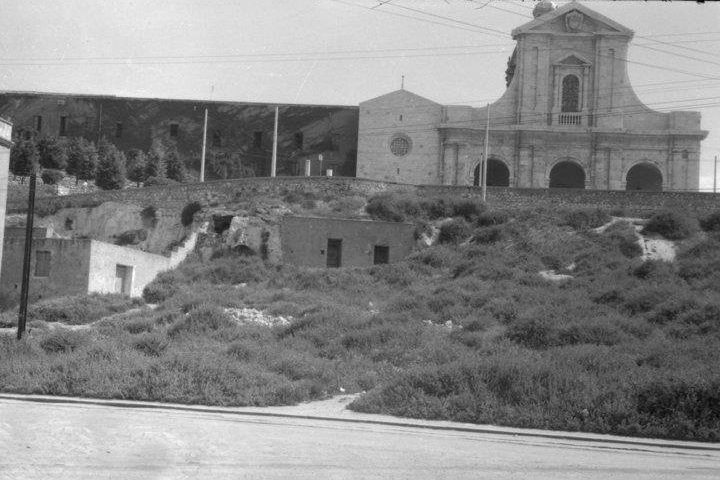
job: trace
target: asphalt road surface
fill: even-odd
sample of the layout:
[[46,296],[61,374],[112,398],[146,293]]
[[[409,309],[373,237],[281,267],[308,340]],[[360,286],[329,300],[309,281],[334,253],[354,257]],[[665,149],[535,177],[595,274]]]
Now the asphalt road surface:
[[257,479],[444,479],[684,479],[720,479],[720,445],[699,449],[641,443],[633,444],[475,432],[314,419],[167,409],[37,402],[0,398],[0,479]]

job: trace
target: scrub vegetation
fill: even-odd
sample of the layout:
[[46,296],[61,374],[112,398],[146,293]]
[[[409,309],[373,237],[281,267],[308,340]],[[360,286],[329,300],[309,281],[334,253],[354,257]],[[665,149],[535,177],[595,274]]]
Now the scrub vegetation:
[[[257,256],[242,256],[228,252],[203,262],[193,256],[174,271],[164,273],[145,289],[145,301],[159,304],[155,310],[132,310],[83,330],[36,328],[21,343],[8,336],[0,337],[0,388],[4,391],[226,405],[273,405],[323,398],[340,392],[366,392],[350,405],[354,410],[421,418],[705,441],[720,441],[720,241],[717,216],[700,219],[681,217],[691,222],[688,230],[661,211],[653,231],[680,238],[676,262],[642,261],[629,223],[619,222],[599,234],[592,230],[610,219],[605,211],[489,210],[476,201],[460,198],[425,199],[386,195],[369,199],[367,213],[390,221],[439,222],[442,240],[395,264],[362,268],[312,269],[268,264]],[[89,316],[68,306],[68,312],[50,315],[52,300],[35,306],[29,316],[49,322],[87,323]],[[236,320],[233,309],[252,308],[291,320],[271,327]],[[550,269],[573,276],[560,282],[543,279],[537,272]],[[698,221],[707,231],[695,232]]]

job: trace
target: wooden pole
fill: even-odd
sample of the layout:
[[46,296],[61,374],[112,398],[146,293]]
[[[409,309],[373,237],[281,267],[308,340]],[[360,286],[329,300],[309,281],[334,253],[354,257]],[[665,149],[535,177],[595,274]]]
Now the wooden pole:
[[276,174],[277,154],[278,133],[279,113],[279,107],[275,106],[275,116],[274,127],[273,144],[270,176],[275,178]]
[[208,109],[205,107],[204,118],[203,138],[202,147],[201,161],[200,174],[200,182],[204,182],[205,171],[206,149],[207,130],[208,116]]
[[490,106],[491,105],[487,104],[487,119],[485,135],[484,152],[482,164],[482,198],[483,202],[486,201],[487,179],[487,169],[489,150],[489,134],[490,112]]
[[34,209],[36,182],[36,173],[33,171],[30,176],[30,180],[26,226],[22,277],[21,296],[18,317],[17,339],[20,340],[25,330],[27,317],[27,308],[29,288],[29,281],[33,233]]
[[714,158],[714,178],[713,189],[713,193],[717,193],[717,171],[718,161],[718,157],[717,154]]

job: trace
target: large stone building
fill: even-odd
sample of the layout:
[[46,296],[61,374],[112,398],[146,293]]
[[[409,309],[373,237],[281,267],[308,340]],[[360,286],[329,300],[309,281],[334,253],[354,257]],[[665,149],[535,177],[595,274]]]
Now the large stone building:
[[[207,132],[208,164],[206,179],[217,179],[268,175],[272,154],[275,104],[212,101],[129,98],[106,96],[9,92],[0,92],[0,117],[10,119],[15,127],[13,134],[15,140],[52,136],[58,138],[82,137],[97,142],[102,136],[124,151],[135,149],[147,150],[156,144],[174,145],[191,168],[199,172],[205,108],[209,111]],[[305,159],[316,159],[323,154],[322,169],[333,169],[335,175],[353,176],[355,172],[358,112],[357,107],[320,105],[280,105],[279,110],[278,151],[278,175],[303,175]]]
[[[662,190],[698,190],[700,143],[708,134],[700,128],[700,113],[677,111],[666,113],[656,112],[643,105],[631,88],[627,72],[627,52],[633,31],[575,1],[556,9],[550,2],[540,2],[534,9],[534,20],[513,30],[512,36],[518,42],[507,69],[508,87],[504,95],[490,106],[488,185],[523,187],[566,187],[595,189]],[[483,156],[487,109],[462,106],[444,106],[404,90],[399,90],[360,104],[357,176],[365,178],[419,184],[478,185],[481,181],[481,160]]]

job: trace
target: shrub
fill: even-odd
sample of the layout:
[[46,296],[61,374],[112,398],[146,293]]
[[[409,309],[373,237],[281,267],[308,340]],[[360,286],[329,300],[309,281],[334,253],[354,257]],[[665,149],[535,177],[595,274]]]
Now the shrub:
[[654,279],[660,279],[668,281],[672,281],[672,277],[676,276],[674,267],[671,263],[661,260],[647,260],[631,270],[632,275],[643,280]]
[[610,221],[610,216],[605,211],[598,209],[593,210],[575,210],[565,213],[563,217],[564,223],[579,231],[599,227]]
[[440,231],[438,241],[441,243],[459,243],[470,236],[471,232],[470,226],[466,220],[462,218],[454,218],[444,223],[440,227]]
[[138,229],[136,230],[132,230],[126,231],[117,236],[115,240],[115,244],[120,246],[131,245],[136,245],[143,241],[147,239],[147,232],[143,229]]
[[507,222],[508,218],[507,214],[503,212],[493,211],[487,212],[487,211],[479,214],[476,220],[476,225],[481,227],[488,226],[494,226],[503,224]]
[[385,221],[400,222],[404,221],[406,217],[401,204],[398,201],[394,195],[388,194],[380,194],[372,197],[368,200],[365,210],[370,216],[376,219]]
[[698,230],[698,223],[696,219],[684,213],[669,210],[665,210],[657,213],[650,217],[643,230],[643,233],[657,233],[670,240],[679,240],[687,238],[693,234]]
[[154,206],[147,206],[140,212],[140,216],[144,227],[147,228],[155,228],[157,224],[158,220],[157,211]]
[[475,230],[471,239],[471,242],[475,243],[486,244],[494,243],[502,240],[503,236],[503,231],[502,227],[494,226],[490,226],[492,227],[480,228]]
[[127,320],[122,323],[123,329],[132,334],[136,334],[146,332],[151,332],[155,327],[155,321],[151,319],[147,318],[135,318],[137,319]]
[[52,353],[71,352],[84,345],[88,342],[89,339],[87,333],[63,328],[59,328],[52,331],[40,341],[41,348],[47,352]]
[[162,177],[150,176],[152,177],[147,177],[143,184],[143,185],[147,187],[154,186],[161,186],[174,185],[178,183],[178,182],[172,179],[166,177]]
[[633,225],[625,221],[620,221],[614,223],[603,232],[608,238],[612,244],[616,246],[623,255],[628,258],[632,258],[642,254],[642,249],[639,243],[639,240]]
[[174,324],[168,329],[168,335],[173,337],[183,333],[201,334],[205,334],[222,329],[235,327],[235,324],[231,317],[222,308],[212,305],[203,304],[189,311],[185,317]]
[[172,271],[166,271],[159,274],[147,285],[143,288],[143,299],[148,303],[156,304],[164,301],[177,293],[179,289],[178,275]]
[[164,352],[168,345],[168,340],[161,333],[144,333],[133,340],[132,345],[134,349],[138,350],[147,355],[158,357]]
[[84,295],[61,297],[46,300],[35,303],[28,308],[28,317],[34,320],[42,320],[48,322],[60,322],[73,325],[85,324],[90,323],[115,313],[121,313],[139,305],[142,301],[115,294],[92,294]]
[[720,232],[720,211],[716,211],[699,220],[700,226],[704,231],[709,232]]
[[44,183],[50,185],[55,185],[59,183],[65,176],[63,171],[54,169],[43,169],[41,176]]
[[186,205],[183,209],[181,213],[181,222],[183,226],[188,227],[193,223],[194,219],[194,215],[202,209],[202,205],[198,202],[191,202]]

